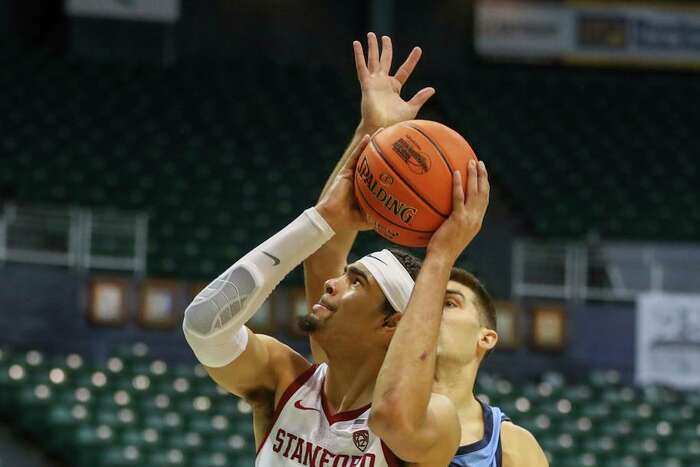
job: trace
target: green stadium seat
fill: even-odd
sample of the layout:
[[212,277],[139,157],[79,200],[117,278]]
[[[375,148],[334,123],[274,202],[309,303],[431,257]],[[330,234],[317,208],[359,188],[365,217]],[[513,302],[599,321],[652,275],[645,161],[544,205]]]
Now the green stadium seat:
[[590,453],[584,453],[580,454],[576,454],[567,456],[560,456],[555,459],[555,463],[557,466],[568,467],[591,467],[599,465],[596,456]]
[[193,431],[181,431],[177,432],[174,432],[169,435],[166,440],[167,446],[180,449],[188,455],[194,455],[204,447],[207,439],[200,433]]
[[162,447],[164,443],[159,432],[151,428],[130,427],[120,431],[119,436],[119,440],[122,445],[130,445],[138,447],[143,452],[150,452]]
[[188,465],[188,459],[180,448],[172,448],[164,451],[157,451],[152,453],[147,457],[146,464],[150,467],[186,466]]
[[83,424],[75,431],[73,443],[80,448],[75,450],[72,454],[79,465],[95,465],[102,459],[106,450],[112,446],[114,441],[114,432],[111,427],[104,425]]
[[601,463],[601,466],[606,467],[642,467],[642,463],[637,457],[628,455],[627,456],[613,457],[607,459]]
[[[622,447],[623,452],[631,456],[639,457],[648,456],[653,456],[658,454],[660,450],[659,447],[659,443],[654,437],[636,437],[626,441]],[[636,432],[634,436],[638,436]]]
[[582,442],[582,447],[585,451],[600,457],[603,458],[619,453],[621,449],[620,445],[623,441],[612,437],[604,435],[605,436],[589,437]]
[[684,464],[682,460],[675,458],[666,458],[659,457],[647,459],[644,463],[645,467],[684,467],[689,464]]
[[138,447],[130,445],[124,446],[116,446],[107,448],[101,457],[101,465],[113,467],[140,466],[144,461],[142,452]]

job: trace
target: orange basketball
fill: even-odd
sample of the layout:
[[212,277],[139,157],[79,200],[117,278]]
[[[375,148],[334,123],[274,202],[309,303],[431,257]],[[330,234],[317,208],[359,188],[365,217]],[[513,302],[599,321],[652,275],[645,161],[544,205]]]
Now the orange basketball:
[[455,131],[437,122],[422,120],[413,120],[394,125],[374,134],[358,161],[355,179],[355,196],[377,233],[391,241],[400,245],[414,247],[426,246],[434,232],[450,214],[452,209],[452,173],[457,170],[461,172],[463,186],[466,190],[467,164],[470,159],[476,160],[476,155],[465,139]]

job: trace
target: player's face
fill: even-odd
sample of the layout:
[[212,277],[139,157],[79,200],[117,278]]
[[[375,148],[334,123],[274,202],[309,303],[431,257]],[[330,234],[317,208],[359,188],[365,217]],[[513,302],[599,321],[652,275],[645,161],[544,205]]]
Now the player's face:
[[386,315],[384,311],[385,298],[378,284],[369,271],[360,262],[348,265],[343,275],[326,281],[324,293],[317,304],[313,305],[312,310],[307,320],[315,323],[310,330],[319,341],[331,338],[334,345],[353,345],[359,348],[365,345],[380,345],[386,340],[385,325]]
[[495,332],[484,327],[481,320],[476,297],[470,288],[456,281],[449,281],[444,300],[443,316],[438,344],[438,358],[465,364],[478,360],[491,347],[495,344],[495,340],[484,338],[488,335],[493,336]]

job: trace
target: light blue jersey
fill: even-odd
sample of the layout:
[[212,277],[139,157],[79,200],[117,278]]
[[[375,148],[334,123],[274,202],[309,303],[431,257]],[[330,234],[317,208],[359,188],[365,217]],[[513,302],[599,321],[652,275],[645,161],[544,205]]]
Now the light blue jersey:
[[500,440],[501,428],[501,422],[510,420],[499,408],[490,406],[480,402],[483,410],[484,430],[484,436],[481,440],[471,444],[460,447],[455,456],[448,467],[501,467],[501,444]]

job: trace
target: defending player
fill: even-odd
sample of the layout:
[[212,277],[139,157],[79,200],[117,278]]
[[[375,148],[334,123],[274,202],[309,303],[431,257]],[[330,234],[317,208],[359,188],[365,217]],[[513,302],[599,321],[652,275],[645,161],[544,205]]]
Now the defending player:
[[[460,447],[450,465],[482,467],[547,466],[547,461],[538,443],[530,433],[514,424],[497,408],[480,403],[474,396],[473,390],[481,360],[493,349],[497,342],[495,310],[487,291],[474,276],[458,268],[447,269],[460,253],[459,232],[454,231],[451,239],[434,236],[427,251],[426,261],[419,277],[429,274],[430,280],[425,283],[420,296],[427,301],[406,311],[393,340],[376,384],[371,427],[399,453],[401,444],[415,445],[414,435],[424,421],[420,412],[413,409],[424,405],[433,392],[448,396],[455,405],[461,428]],[[388,74],[391,54],[391,41],[384,37],[381,60],[376,39],[370,34],[368,40],[368,61],[366,65],[360,44],[354,44],[358,77],[363,92],[362,105],[362,122],[373,122],[377,127],[364,127],[363,131],[370,133],[380,127],[386,127],[415,117],[417,112],[407,112],[396,90],[393,96],[388,91],[382,94],[369,90],[390,89],[391,78]],[[307,297],[320,297],[323,280],[343,268],[357,231],[340,232],[304,262]],[[315,359],[325,358],[311,335]],[[457,242],[457,248],[450,247],[451,241]]]
[[[402,465],[399,457],[412,465],[441,467],[448,463],[459,442],[459,425],[453,405],[447,397],[429,394],[412,410],[425,420],[420,429],[412,435],[413,445],[392,441],[386,443],[368,426],[376,378],[398,323],[412,300],[422,304],[422,286],[412,295],[414,280],[410,272],[412,263],[385,250],[371,254],[348,266],[341,275],[325,282],[324,291],[306,323],[317,343],[328,355],[328,364],[312,365],[297,353],[275,339],[252,333],[244,325],[285,275],[334,236],[334,232],[354,232],[367,226],[354,201],[353,187],[354,167],[369,138],[363,137],[323,198],[280,232],[243,257],[200,293],[186,310],[183,327],[188,343],[214,380],[235,394],[251,400],[268,400],[276,407],[271,419],[256,419],[256,433],[267,432],[259,444],[256,466],[324,465],[337,467]],[[450,217],[441,229],[454,230],[453,222],[462,225],[460,239],[466,244],[477,234],[489,196],[469,194],[469,205],[461,207],[459,219]],[[486,182],[485,168],[470,167],[470,180]],[[465,224],[463,212],[469,212],[472,222]],[[462,191],[457,180],[456,189]]]

